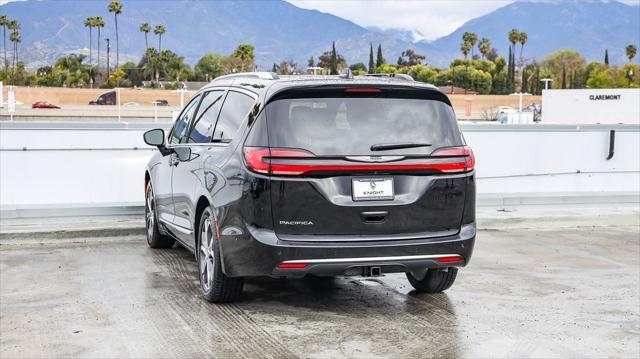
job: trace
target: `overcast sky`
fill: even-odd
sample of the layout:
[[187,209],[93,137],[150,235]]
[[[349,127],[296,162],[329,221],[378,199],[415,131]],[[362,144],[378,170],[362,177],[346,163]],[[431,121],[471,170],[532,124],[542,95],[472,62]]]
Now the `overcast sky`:
[[[420,33],[419,39],[425,39],[432,40],[451,33],[468,20],[488,13],[500,7],[510,4],[517,0],[285,0],[301,8],[314,9],[344,18],[364,27],[374,26],[385,29],[397,29],[413,31]],[[640,5],[640,0],[621,0],[626,4]],[[1,4],[16,0],[0,0]]]
[[[515,0],[417,0],[410,1],[404,0],[379,0],[369,1],[347,0],[286,0],[300,8],[314,9],[344,18],[364,27],[374,26],[386,29],[390,28],[415,31],[421,33],[423,38],[431,40],[447,35],[455,30],[468,20],[488,13],[498,8],[514,2]],[[625,0],[621,2],[637,5],[640,0]]]

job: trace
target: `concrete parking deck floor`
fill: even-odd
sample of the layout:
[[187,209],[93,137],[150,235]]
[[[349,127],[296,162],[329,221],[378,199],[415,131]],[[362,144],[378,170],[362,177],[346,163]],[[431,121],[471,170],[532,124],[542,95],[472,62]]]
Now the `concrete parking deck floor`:
[[88,241],[84,243],[60,242],[0,245],[0,358],[23,357],[207,357],[231,358],[340,357],[636,357],[640,356],[640,230],[637,222],[582,228],[557,228],[540,219],[536,228],[480,230],[475,253],[469,266],[461,270],[454,286],[444,294],[431,295],[414,293],[403,275],[390,275],[377,279],[352,278],[283,280],[275,279],[253,279],[246,282],[244,300],[234,304],[214,305],[206,302],[199,297],[194,257],[180,246],[169,250],[150,250],[140,235]]

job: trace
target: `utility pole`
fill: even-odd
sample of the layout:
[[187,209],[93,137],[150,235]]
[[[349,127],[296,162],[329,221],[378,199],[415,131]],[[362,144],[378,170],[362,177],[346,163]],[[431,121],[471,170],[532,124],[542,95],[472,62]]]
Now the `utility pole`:
[[110,75],[110,62],[109,64],[110,56],[110,40],[111,39],[107,38],[105,40],[107,44],[107,81]]

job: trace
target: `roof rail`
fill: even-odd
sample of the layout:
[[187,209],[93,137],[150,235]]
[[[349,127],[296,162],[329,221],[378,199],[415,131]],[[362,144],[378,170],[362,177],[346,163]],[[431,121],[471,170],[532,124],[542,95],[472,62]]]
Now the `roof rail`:
[[212,82],[224,79],[239,78],[250,78],[270,80],[276,80],[280,78],[276,73],[272,72],[242,72],[240,73],[235,73],[222,76],[215,78]]
[[381,77],[386,77],[393,78],[401,80],[410,81],[414,81],[413,77],[409,75],[400,73],[377,73],[373,74],[367,74],[364,76]]

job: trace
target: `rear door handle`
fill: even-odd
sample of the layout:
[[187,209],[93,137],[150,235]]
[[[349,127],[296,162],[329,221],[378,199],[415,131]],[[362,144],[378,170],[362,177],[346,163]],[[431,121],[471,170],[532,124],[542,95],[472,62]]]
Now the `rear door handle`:
[[386,211],[372,211],[370,212],[361,212],[361,218],[363,222],[368,223],[383,223],[386,219],[388,212]]

